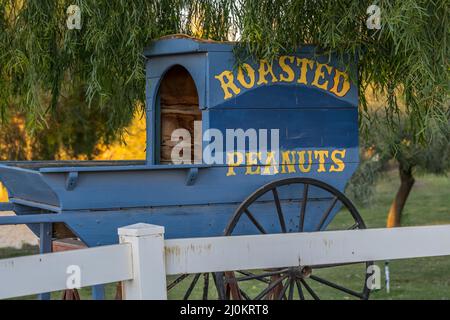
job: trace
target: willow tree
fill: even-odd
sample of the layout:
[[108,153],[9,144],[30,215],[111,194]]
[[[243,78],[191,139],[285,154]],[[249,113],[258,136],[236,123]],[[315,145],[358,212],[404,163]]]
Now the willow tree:
[[[25,116],[27,129],[37,139],[36,158],[53,159],[59,147],[64,146],[70,154],[93,154],[93,148],[99,140],[107,142],[119,135],[130,122],[138,106],[143,106],[145,90],[145,77],[143,49],[154,38],[173,33],[190,33],[194,21],[204,37],[225,40],[229,28],[227,19],[221,18],[230,16],[230,6],[227,2],[219,3],[210,3],[175,0],[152,1],[82,0],[0,0],[0,107],[2,126],[6,130],[7,124],[15,117]],[[80,8],[82,25],[81,30],[69,29],[66,22],[68,18],[67,10],[70,5],[76,5]]]
[[[355,56],[358,61],[362,116],[369,117],[364,97],[368,85],[389,97],[384,111],[387,122],[394,131],[399,112],[403,110],[412,139],[426,143],[425,130],[431,122],[442,121],[449,90],[449,0],[361,1],[357,0],[151,0],[0,0],[0,109],[3,122],[16,111],[26,114],[28,128],[49,127],[62,107],[64,92],[75,95],[95,112],[101,110],[106,116],[105,122],[109,130],[102,130],[103,134],[119,133],[130,121],[138,101],[143,101],[145,76],[143,49],[151,40],[167,34],[181,33],[218,40],[226,40],[236,34],[240,42],[236,55],[252,55],[270,59],[282,53],[292,51],[304,44],[313,44],[321,47],[323,51]],[[68,5],[78,5],[81,13],[81,29],[68,30],[66,22]],[[381,29],[367,28],[367,8],[373,4],[380,6]],[[397,103],[400,97],[404,102],[404,111]]]
[[387,168],[394,162],[398,173],[400,184],[389,209],[386,223],[387,227],[396,227],[401,226],[403,210],[414,185],[417,175],[425,173],[439,175],[446,175],[450,169],[450,110],[447,109],[447,113],[442,115],[447,121],[430,121],[422,133],[426,143],[422,143],[413,136],[410,124],[402,113],[395,122],[395,130],[393,130],[391,122],[386,121],[385,113],[373,111],[370,119],[365,119],[370,135],[362,137],[360,146],[362,150],[362,162],[348,187],[348,193],[355,199],[366,203],[372,197],[374,183],[385,173]]

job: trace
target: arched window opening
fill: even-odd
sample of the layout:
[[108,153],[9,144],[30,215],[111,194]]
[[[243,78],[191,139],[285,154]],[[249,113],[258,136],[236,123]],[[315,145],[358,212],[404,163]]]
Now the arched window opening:
[[[189,72],[183,67],[178,65],[171,68],[165,75],[160,85],[159,92],[159,125],[160,123],[159,132],[159,163],[164,164],[169,164],[180,163],[173,160],[172,154],[174,147],[178,146],[175,153],[181,157],[184,149],[178,152],[181,141],[172,141],[172,135],[176,129],[184,129],[188,131],[190,135],[190,141],[183,141],[184,145],[190,148],[190,163],[196,163],[201,162],[201,151],[198,155],[194,150],[201,150],[201,137],[195,137],[194,131],[196,122],[201,129],[202,114],[199,108],[199,99],[195,83]],[[200,143],[200,149],[194,147],[195,143]]]

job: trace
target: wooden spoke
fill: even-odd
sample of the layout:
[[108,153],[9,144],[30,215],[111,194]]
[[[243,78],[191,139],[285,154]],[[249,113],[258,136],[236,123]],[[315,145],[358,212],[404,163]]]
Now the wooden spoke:
[[359,228],[359,224],[357,221],[355,224],[348,228],[348,230],[354,230]]
[[296,279],[296,284],[300,300],[305,300],[305,299],[302,288],[301,281],[300,283],[299,279]]
[[282,232],[285,233],[287,232],[286,226],[283,213],[282,210],[281,205],[276,187],[272,191],[273,194],[279,220]]
[[278,298],[277,296],[277,300],[282,300],[285,295],[286,292],[289,286],[290,286],[291,280],[289,277],[288,279],[284,285],[279,293]]
[[187,300],[190,296],[197,282],[198,281],[201,274],[200,273],[195,275],[193,280],[190,285],[183,299],[183,300]]
[[[264,276],[254,274],[249,272],[243,271],[236,271],[239,273],[244,275],[245,276],[254,277],[255,280],[258,280],[265,283],[270,283],[270,280],[265,278]],[[241,278],[237,278],[237,281],[246,281],[244,280],[238,280]]]
[[224,290],[224,284],[223,277],[223,273],[219,272],[221,273],[214,273],[212,274],[213,280],[217,290],[219,300],[225,300],[226,296]]
[[[274,288],[271,291],[265,298],[265,300],[277,300],[279,295],[284,295],[282,294],[283,286],[283,282],[281,282]],[[282,278],[282,275],[274,275],[270,277],[272,283],[276,281],[281,278]]]
[[171,283],[167,286],[167,289],[168,291],[172,289],[179,283],[189,276],[189,274],[184,274],[178,277]]
[[260,300],[265,297],[268,293],[281,283],[282,283],[283,280],[287,278],[287,275],[285,275],[273,282],[258,295],[255,299],[256,300]]
[[251,300],[251,299],[244,291],[240,289],[241,290],[239,290],[242,297],[246,300]]
[[204,280],[203,295],[203,300],[207,300],[208,298],[209,282],[209,273],[206,273],[202,276],[204,276]]
[[306,209],[307,199],[308,195],[308,191],[309,185],[304,183],[303,196],[301,208],[300,217],[299,227],[299,231],[302,232],[304,231],[304,224]]
[[232,299],[235,300],[241,300],[242,298],[240,291],[241,290],[238,285],[235,277],[234,272],[229,271],[224,273],[226,278],[226,285],[225,283],[226,289],[226,293],[227,297]]
[[254,217],[247,208],[246,210],[245,208],[245,213],[251,221],[261,233],[265,234],[267,233],[263,227],[261,225]]
[[364,296],[361,294],[352,290],[339,285],[332,282],[316,276],[315,275],[311,275],[310,278],[320,283],[333,288],[341,291],[351,295],[357,297],[361,299],[364,299]]
[[323,227],[330,214],[335,206],[338,200],[339,199],[335,196],[331,204],[323,216],[317,228],[315,229],[318,231],[320,231]]
[[294,280],[292,277],[289,282],[289,287],[288,300],[293,300],[294,294]]
[[[270,276],[279,275],[287,271],[287,269],[283,269],[281,270],[274,271],[272,272],[268,272],[260,274],[253,274],[249,273],[247,276],[236,278],[236,281],[246,281],[256,279],[262,279]],[[266,282],[265,280],[264,282]]]
[[320,299],[317,295],[312,289],[306,282],[304,279],[302,279],[300,280],[303,285],[310,295],[316,300],[320,300]]

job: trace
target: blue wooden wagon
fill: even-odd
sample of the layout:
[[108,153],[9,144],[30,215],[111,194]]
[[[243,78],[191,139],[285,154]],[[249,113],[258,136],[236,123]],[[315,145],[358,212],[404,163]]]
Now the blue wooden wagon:
[[[166,238],[225,236],[366,228],[355,208],[342,192],[358,165],[358,99],[354,68],[346,69],[335,56],[321,54],[316,48],[305,46],[298,51],[269,61],[250,58],[237,61],[233,52],[234,44],[205,41],[178,36],[159,39],[146,49],[147,155],[145,162],[78,162],[7,164],[0,166],[0,179],[9,192],[10,202],[3,205],[3,209],[12,209],[17,216],[1,217],[0,224],[25,224],[42,239],[43,247],[54,239],[76,237],[89,247],[112,244],[118,241],[117,228],[139,222],[165,226]],[[302,266],[269,270],[231,271],[213,274],[182,275],[170,282],[168,290],[183,290],[184,298],[281,299],[330,297],[338,294],[364,299],[368,297],[366,268],[369,263],[354,266]]]

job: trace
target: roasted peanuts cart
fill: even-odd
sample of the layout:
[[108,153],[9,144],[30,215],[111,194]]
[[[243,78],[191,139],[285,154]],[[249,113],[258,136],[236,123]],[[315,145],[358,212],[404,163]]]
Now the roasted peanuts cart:
[[[14,210],[17,216],[0,218],[0,224],[26,224],[38,235],[50,241],[65,237],[79,238],[88,247],[112,244],[118,241],[117,228],[139,222],[165,226],[167,238],[230,236],[366,228],[359,213],[343,193],[344,188],[359,164],[358,147],[358,101],[357,88],[351,77],[356,68],[346,69],[335,56],[321,55],[316,48],[305,46],[297,52],[279,57],[271,61],[250,59],[237,62],[233,53],[234,44],[205,41],[173,35],[156,41],[146,50],[147,144],[147,161],[128,163],[44,163],[37,165],[0,165],[0,179],[9,191],[10,202],[2,207]],[[338,295],[366,299],[369,293],[366,283],[368,262],[349,266],[303,266],[299,260],[299,267],[269,270],[234,270],[212,274],[182,275],[169,281],[168,291],[177,290],[186,298],[257,299],[318,299],[325,290],[331,290]]]

